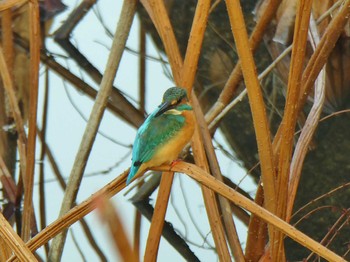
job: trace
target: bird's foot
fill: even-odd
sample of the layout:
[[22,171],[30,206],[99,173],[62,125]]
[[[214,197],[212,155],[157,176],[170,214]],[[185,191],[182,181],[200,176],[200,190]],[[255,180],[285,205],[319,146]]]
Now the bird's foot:
[[177,159],[173,160],[170,164],[171,168],[173,167],[178,163],[184,161],[181,159]]

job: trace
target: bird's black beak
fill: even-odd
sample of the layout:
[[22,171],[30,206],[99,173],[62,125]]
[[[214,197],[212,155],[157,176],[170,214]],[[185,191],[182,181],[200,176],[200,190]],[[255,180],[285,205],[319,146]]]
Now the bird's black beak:
[[166,101],[160,105],[158,111],[155,115],[155,117],[157,117],[161,115],[165,112],[173,107],[173,105],[168,101]]

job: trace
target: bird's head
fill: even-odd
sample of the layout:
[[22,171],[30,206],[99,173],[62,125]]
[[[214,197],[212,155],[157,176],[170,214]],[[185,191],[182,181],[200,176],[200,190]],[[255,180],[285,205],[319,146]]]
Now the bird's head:
[[166,114],[180,115],[184,110],[192,110],[192,108],[188,103],[189,100],[188,97],[186,89],[179,87],[172,87],[167,90],[164,94],[162,103],[159,107],[158,111],[155,115],[155,117],[157,117],[165,113]]

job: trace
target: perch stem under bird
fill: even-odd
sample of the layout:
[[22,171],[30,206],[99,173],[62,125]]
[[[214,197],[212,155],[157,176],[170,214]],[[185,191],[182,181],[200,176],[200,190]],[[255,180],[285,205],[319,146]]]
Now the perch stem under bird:
[[150,114],[138,130],[133,147],[132,158],[132,162],[129,174],[127,178],[127,185],[131,182],[134,177],[144,172],[149,168],[165,164],[170,164],[176,159],[183,148],[191,139],[194,131],[195,125],[194,115],[189,100],[186,89],[179,87],[171,87],[164,93],[162,102],[157,109]]

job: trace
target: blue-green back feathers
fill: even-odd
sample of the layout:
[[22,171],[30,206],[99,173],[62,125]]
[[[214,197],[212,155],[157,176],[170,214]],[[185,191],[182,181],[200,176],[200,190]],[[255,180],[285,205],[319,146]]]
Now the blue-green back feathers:
[[156,151],[158,147],[169,141],[182,127],[185,123],[185,119],[182,115],[178,115],[164,114],[158,117],[154,117],[157,110],[149,116],[139,129],[137,133],[135,141],[133,147],[132,160],[132,164],[130,172],[127,181],[127,185],[137,172],[141,164],[148,161],[152,158]]

